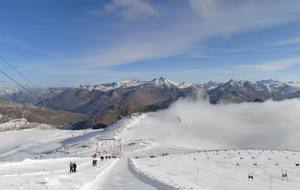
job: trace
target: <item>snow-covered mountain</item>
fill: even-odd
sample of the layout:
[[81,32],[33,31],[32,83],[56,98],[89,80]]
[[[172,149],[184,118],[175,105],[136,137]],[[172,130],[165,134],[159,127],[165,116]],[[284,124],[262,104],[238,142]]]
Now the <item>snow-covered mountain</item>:
[[128,88],[137,86],[141,85],[145,83],[145,81],[133,80],[124,80],[122,81],[115,82],[109,83],[105,83],[97,85],[81,85],[75,86],[72,88],[82,89],[86,89],[90,91],[92,91],[96,90],[105,92],[108,91],[114,90],[118,88]]
[[145,86],[160,87],[177,88],[181,88],[181,89],[190,87],[193,85],[183,82],[177,82],[161,77],[160,78],[151,80],[151,81],[131,80],[125,80],[109,83],[105,83],[97,85],[78,85],[73,87],[73,88],[78,89],[80,89],[92,91],[100,91],[105,92],[114,90],[118,88],[130,88],[140,86]]
[[294,82],[282,82],[274,80],[248,81],[242,81],[230,80],[224,83],[219,83],[210,81],[205,83],[195,84],[191,84],[183,82],[177,82],[161,77],[150,81],[128,80],[96,85],[82,85],[62,88],[38,89],[34,92],[39,96],[40,101],[35,100],[28,93],[21,91],[8,96],[9,100],[24,103],[30,103],[41,106],[45,106],[51,109],[82,113],[90,115],[90,119],[85,122],[80,124],[80,126],[95,127],[100,127],[107,126],[125,116],[131,115],[132,113],[154,111],[166,108],[171,104],[180,98],[185,97],[191,97],[195,98],[200,96],[209,100],[213,104],[222,103],[261,102],[271,99],[278,101],[286,99],[296,98],[300,97],[300,83]]
[[229,80],[228,82],[220,84],[217,87],[211,88],[210,87],[207,93],[211,103],[230,102],[234,102],[238,103],[243,102],[261,102],[269,99],[278,100],[282,100],[287,99],[296,98],[300,97],[300,87],[299,83],[294,82],[290,82],[286,83],[274,80],[268,79],[270,80],[252,81],[241,81]]
[[[6,122],[0,123],[0,132],[4,131],[13,130],[29,129],[32,128],[53,128],[55,127],[44,123],[41,123],[29,122],[24,118],[20,118],[22,119],[13,119]],[[0,122],[2,117],[4,116],[0,115]]]
[[280,91],[287,95],[287,94],[292,93],[298,91],[299,91],[300,87],[300,83],[298,82],[288,82],[286,83],[275,80],[270,79],[268,80],[263,80],[256,82],[267,87],[270,92],[275,91],[273,90]]
[[249,90],[251,89],[255,91],[263,91],[267,90],[267,92],[271,93],[280,93],[284,95],[288,96],[292,93],[298,92],[300,89],[300,82],[282,82],[277,80],[267,79],[269,80],[252,81],[242,80],[236,81],[232,79],[225,83],[221,83],[210,81],[203,83],[194,84],[183,82],[179,82],[173,81],[163,77],[157,79],[156,78],[150,81],[130,80],[126,80],[109,83],[105,83],[97,85],[81,85],[75,86],[72,88],[93,91],[100,91],[105,92],[114,90],[120,88],[146,87],[156,88],[173,88],[184,89],[193,87],[195,88],[204,89],[208,91],[217,88],[217,87],[222,88],[226,88],[232,91],[235,89],[243,89]]
[[182,82],[177,82],[170,80],[166,78],[160,77],[161,78],[150,80],[152,81],[146,82],[142,85],[152,86],[153,87],[157,87],[164,88],[162,87],[171,88],[177,88],[182,89],[192,87],[193,85],[188,83]]

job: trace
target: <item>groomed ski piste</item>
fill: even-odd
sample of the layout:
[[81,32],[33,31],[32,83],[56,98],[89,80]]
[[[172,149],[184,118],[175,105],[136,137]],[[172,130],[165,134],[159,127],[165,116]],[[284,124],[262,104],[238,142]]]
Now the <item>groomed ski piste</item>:
[[[240,189],[244,190],[257,189],[280,189],[293,190],[300,189],[300,153],[286,150],[260,150],[256,149],[242,150],[232,149],[210,150],[182,147],[172,141],[163,141],[157,137],[145,138],[136,134],[137,129],[142,128],[139,121],[145,118],[144,114],[121,120],[116,124],[106,129],[94,130],[61,130],[41,127],[41,128],[7,131],[0,133],[0,189],[12,190],[19,189],[41,190],[48,189],[63,190],[67,189],[90,190],[129,190],[180,189],[219,190]],[[106,139],[109,138],[122,139],[122,152],[121,157],[101,160],[99,156],[104,153],[109,154],[108,145],[99,143],[99,139]],[[96,149],[99,151],[97,167],[92,166],[92,156]],[[69,173],[69,162],[77,162],[77,173]],[[283,174],[288,174],[284,178]]]
[[155,158],[139,158],[131,160],[131,166],[139,177],[143,180],[151,182],[161,189],[186,189],[209,190],[218,189],[222,190],[233,189],[245,190],[262,189],[300,189],[300,168],[299,164],[300,154],[296,152],[279,150],[218,150],[216,151],[208,151],[196,153],[173,155],[163,156],[159,156]]

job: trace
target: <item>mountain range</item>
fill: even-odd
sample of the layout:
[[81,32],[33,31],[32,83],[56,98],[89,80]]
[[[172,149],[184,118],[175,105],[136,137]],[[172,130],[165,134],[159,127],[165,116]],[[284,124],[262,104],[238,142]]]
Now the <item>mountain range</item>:
[[19,103],[8,101],[2,98],[0,98],[0,123],[4,123],[12,120],[21,119],[21,118],[26,119],[27,122],[32,123],[48,124],[50,126],[54,126],[60,128],[64,128],[80,121],[87,119],[87,118],[84,114],[68,112],[43,108],[26,103],[27,104],[21,103]]
[[167,108],[171,104],[180,98],[200,98],[207,99],[211,104],[230,103],[255,102],[263,102],[270,99],[277,101],[300,97],[300,83],[294,82],[282,82],[274,80],[248,81],[240,81],[230,80],[224,83],[209,82],[198,84],[191,84],[182,82],[178,83],[162,77],[149,81],[130,80],[94,85],[81,85],[69,87],[65,87],[42,89],[34,89],[35,94],[39,97],[38,99],[21,90],[10,94],[6,93],[4,98],[12,102],[16,102],[20,104],[31,104],[37,107],[44,107],[50,110],[62,111],[66,113],[77,113],[82,114],[81,120],[74,122],[71,129],[97,128],[103,128],[121,119],[134,113],[147,112],[154,111]]

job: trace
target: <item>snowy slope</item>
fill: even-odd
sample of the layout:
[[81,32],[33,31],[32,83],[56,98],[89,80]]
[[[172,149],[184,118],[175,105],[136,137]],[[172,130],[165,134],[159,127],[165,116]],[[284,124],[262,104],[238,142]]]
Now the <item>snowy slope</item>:
[[[249,113],[248,107],[240,109],[239,105],[225,106],[220,108],[206,104],[202,104],[192,108],[187,104],[165,112],[142,114],[137,114],[131,117],[125,118],[105,129],[95,130],[64,130],[41,128],[0,132],[0,178],[1,188],[10,190],[23,188],[28,189],[74,189],[85,190],[108,189],[119,190],[128,189],[133,190],[150,189],[175,189],[224,190],[239,189],[243,190],[258,189],[270,189],[271,179],[273,189],[295,190],[300,188],[300,168],[294,165],[300,161],[300,156],[299,152],[272,150],[224,150],[214,151],[206,150],[212,147],[221,147],[224,143],[217,142],[214,137],[219,139],[215,130],[223,134],[234,131],[235,138],[239,133],[232,128],[233,122],[227,123],[236,119],[238,127],[247,127],[251,131],[250,136],[257,131],[250,128],[258,125],[250,123],[249,116],[240,113]],[[297,109],[285,110],[285,114],[295,113],[291,119],[282,113],[275,115],[269,110],[282,110],[281,106],[297,108],[299,103],[293,101],[276,103],[277,109],[269,102],[260,105],[268,108],[260,107],[256,104],[246,105],[263,111],[250,116],[255,121],[269,113],[274,117],[281,119],[285,131],[292,131],[291,135],[287,132],[288,139],[281,137],[280,145],[288,140],[293,146],[297,140],[298,128],[291,128],[285,124],[298,126]],[[122,139],[122,155],[120,159],[108,159],[100,162],[96,168],[91,166],[91,156],[96,149],[97,145],[99,154],[108,154],[112,145],[107,143],[97,143],[100,138],[115,138]],[[76,161],[78,165],[78,172],[70,175],[68,171],[70,161]],[[260,128],[270,125],[274,131],[280,123],[263,119],[264,124]],[[281,170],[288,172],[288,181],[281,181]],[[209,122],[211,136],[203,133],[208,129],[204,122],[207,118]],[[249,142],[249,134],[243,133],[239,140]],[[238,111],[238,117],[232,117],[230,110]],[[194,122],[195,114],[201,121],[201,126]],[[248,173],[254,175],[254,180],[248,181]],[[205,112],[198,113],[199,106],[203,106]],[[218,121],[210,118],[210,111],[213,117],[218,116]],[[278,141],[278,133],[274,133],[277,141]],[[268,135],[272,135],[271,131],[266,130]],[[202,129],[198,133],[194,129]],[[273,144],[274,140],[266,142]],[[216,109],[221,109],[219,114]],[[240,167],[235,167],[238,162]],[[194,101],[189,103],[195,105]]]
[[[0,137],[1,141],[0,146],[0,177],[1,189],[30,189],[34,190],[51,189],[69,189],[92,190],[97,189],[102,177],[112,166],[118,162],[118,159],[107,159],[99,162],[97,167],[92,167],[91,160],[91,156],[96,148],[97,142],[96,138],[100,138],[107,137],[108,134],[100,130],[80,130],[76,131],[66,130],[33,128],[33,129],[0,132]],[[78,165],[78,172],[73,174],[69,174],[69,165],[70,161],[75,161]]]
[[[223,151],[213,151],[191,154],[173,155],[157,158],[147,158],[135,159],[134,162],[141,175],[145,175],[152,179],[169,185],[176,188],[183,189],[214,190],[220,190],[237,189],[242,190],[265,189],[278,189],[295,190],[300,188],[300,174],[299,167],[295,165],[300,160],[300,154],[296,152],[275,150],[271,151],[253,150],[225,150]],[[281,179],[282,171],[288,173],[288,178]],[[252,180],[248,180],[248,174],[253,175],[254,179]],[[240,166],[235,166],[237,162]],[[257,166],[254,165],[256,162]]]
[[95,150],[98,140],[97,142],[96,138],[100,138],[107,137],[106,133],[103,133],[103,129],[97,130],[64,130],[44,128],[35,128],[31,129],[27,129],[23,130],[11,131],[0,132],[0,161],[21,161],[28,158],[32,159],[37,158],[52,158],[75,157],[81,157],[90,156]]
[[[28,122],[25,118],[20,118],[22,119],[14,119],[7,122],[1,123],[0,124],[0,131],[13,130],[27,129],[32,128],[53,128],[53,126],[45,124],[36,123],[32,123]],[[2,116],[0,114],[0,121]]]
[[[129,141],[123,141],[123,155],[121,160],[116,159],[101,161],[97,167],[91,167],[91,156],[95,150],[99,138],[108,138],[115,137],[119,134],[129,130],[134,121],[125,119],[117,126],[113,126],[106,130],[80,130],[76,131],[52,129],[38,129],[40,128],[12,131],[8,131],[0,133],[1,142],[0,147],[0,182],[4,189],[19,189],[22,187],[25,189],[72,189],[89,190],[100,189],[129,189],[133,190],[148,189],[155,189],[152,185],[146,184],[138,179],[127,167],[127,159],[131,157],[142,156],[146,156],[152,154],[159,154],[168,150],[177,154],[185,152],[185,149],[177,149],[160,143],[155,140],[139,140],[133,139]],[[78,162],[78,173],[70,175],[68,169],[70,160]],[[98,152],[109,151],[109,145],[104,144],[100,144]]]
[[[107,160],[100,163],[98,167],[91,166],[89,157],[84,158],[80,157],[76,157],[72,158],[49,159],[37,160],[25,160],[21,162],[9,163],[0,163],[0,173],[1,189],[11,190],[14,189],[21,189],[40,190],[47,189],[74,190],[72,189],[92,190],[93,180],[113,162],[112,160]],[[70,174],[68,166],[71,161],[77,163],[78,167],[76,173]]]

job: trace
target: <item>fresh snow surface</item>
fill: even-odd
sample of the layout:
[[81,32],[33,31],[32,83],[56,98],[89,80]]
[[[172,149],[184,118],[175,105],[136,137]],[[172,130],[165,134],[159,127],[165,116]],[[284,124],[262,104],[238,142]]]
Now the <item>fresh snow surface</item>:
[[[46,124],[35,123],[31,123],[26,120],[25,118],[20,118],[22,119],[14,119],[7,122],[1,123],[0,124],[0,131],[15,130],[23,129],[34,128],[51,128],[51,126]],[[2,116],[0,114],[0,120]]]
[[[82,130],[74,131],[70,130],[46,129],[37,128],[31,129],[1,132],[0,135],[0,178],[1,188],[10,190],[15,189],[74,189],[85,190],[108,189],[121,190],[126,189],[135,190],[139,190],[143,189],[147,190],[156,189],[152,185],[142,181],[128,168],[128,159],[136,157],[145,157],[155,154],[160,154],[166,151],[176,154],[181,154],[191,151],[188,149],[174,147],[155,140],[134,139],[122,142],[123,153],[121,158],[115,159],[105,159],[102,163],[99,159],[97,167],[91,167],[92,160],[91,156],[95,151],[99,139],[118,137],[118,135],[130,129],[135,120],[131,119],[124,119],[122,122],[105,130]],[[69,173],[69,161],[75,161],[78,165],[78,172],[73,174]],[[110,150],[110,146],[106,144],[99,144],[98,151],[101,154]]]
[[[176,138],[170,141],[166,141],[154,135],[145,137],[136,131],[140,128],[145,130],[139,122],[147,117],[143,114],[124,119],[104,130],[62,130],[47,128],[36,128],[21,130],[0,132],[0,189],[14,190],[19,189],[41,190],[45,189],[60,190],[70,189],[87,190],[130,190],[175,189],[224,190],[239,189],[243,190],[258,189],[269,189],[272,183],[272,189],[296,190],[300,188],[300,167],[294,166],[300,159],[300,153],[291,151],[265,150],[226,150],[212,151],[178,146],[180,142],[175,142]],[[109,153],[112,145],[105,143],[97,143],[100,138],[115,138],[122,139],[122,158],[98,160],[98,165],[93,168],[91,155],[95,152],[97,145],[99,154]],[[69,164],[72,160],[78,164],[78,172],[69,174]],[[288,181],[281,181],[281,170],[288,172]],[[249,173],[254,175],[254,180],[248,180]],[[180,127],[185,127],[183,121],[176,119],[181,123]],[[239,163],[238,168],[235,163]],[[257,166],[252,165],[257,162]]]
[[[15,131],[11,130],[0,133],[0,177],[1,189],[40,189],[74,189],[87,190],[102,189],[109,186],[106,180],[110,181],[112,177],[119,180],[119,188],[114,189],[147,189],[153,189],[151,185],[148,185],[138,180],[129,170],[127,166],[127,153],[138,151],[143,146],[139,144],[133,145],[129,145],[125,141],[123,147],[126,152],[121,159],[106,159],[103,161],[98,160],[98,167],[92,167],[92,160],[91,155],[95,152],[98,141],[98,138],[112,138],[118,130],[111,129],[105,130],[77,130],[79,131],[51,129],[35,128],[34,129],[18,130]],[[69,174],[69,161],[75,161],[78,165],[78,173]],[[104,151],[109,152],[110,145],[100,143],[98,151],[102,155]],[[151,143],[147,143],[147,148],[151,148]],[[131,188],[133,183],[135,188]]]
[[[102,162],[96,167],[92,167],[90,157],[84,158],[85,157],[76,157],[72,158],[66,158],[50,159],[34,160],[28,159],[20,162],[2,163],[0,165],[0,173],[1,189],[7,189],[5,190],[16,189],[28,189],[32,190],[55,189],[71,189],[79,189],[82,187],[83,190],[88,189],[89,185],[87,184],[92,184],[94,179],[104,170],[111,164],[112,160],[107,160]],[[70,174],[68,166],[70,161],[77,162],[77,172]]]
[[[95,151],[96,143],[96,136],[103,136],[103,130],[82,130],[76,131],[52,129],[35,129],[1,132],[0,137],[1,141],[0,146],[0,158],[3,162],[0,162],[0,177],[1,189],[29,189],[33,190],[52,189],[73,189],[92,190],[93,184],[100,179],[98,176],[105,172],[107,168],[116,163],[119,159],[99,161],[97,167],[92,167],[92,163],[91,154]],[[69,174],[69,162],[77,162],[77,168],[78,172]]]
[[[68,130],[50,129],[52,128],[45,129],[33,128],[35,129],[30,129],[14,131],[6,131],[0,133],[0,160],[5,161],[19,161],[23,160],[27,158],[37,158],[50,157],[71,156],[83,154],[87,151],[84,147],[80,149],[80,146],[87,147],[96,146],[87,142],[88,139],[100,134],[102,130],[82,130],[74,131]],[[77,151],[78,148],[81,151]]]
[[[218,190],[238,189],[241,190],[266,189],[285,189],[287,190],[300,189],[300,167],[296,165],[300,159],[300,153],[291,151],[269,150],[222,150],[218,151],[208,151],[190,154],[171,155],[155,158],[145,158],[133,159],[141,175],[145,175],[154,180],[159,181],[174,187],[182,187],[179,189]],[[288,178],[282,179],[282,171],[288,173]],[[248,178],[248,174],[253,175],[254,180]],[[236,166],[238,162],[239,166]]]

